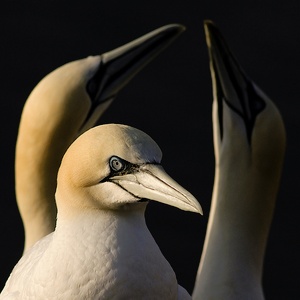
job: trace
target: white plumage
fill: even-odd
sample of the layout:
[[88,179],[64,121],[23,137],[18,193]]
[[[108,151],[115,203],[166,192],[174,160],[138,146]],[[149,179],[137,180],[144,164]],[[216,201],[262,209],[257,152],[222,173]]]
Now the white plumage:
[[[68,63],[46,76],[31,93],[24,107],[20,124],[16,150],[16,188],[18,204],[24,225],[26,242],[23,256],[13,270],[0,296],[1,299],[184,299],[190,299],[188,293],[177,284],[176,275],[163,256],[145,224],[144,213],[147,202],[144,198],[161,202],[186,210],[202,213],[201,207],[195,198],[168,176],[160,165],[161,151],[154,141],[146,134],[129,126],[112,124],[88,129],[96,124],[99,118],[119,92],[132,77],[178,36],[185,27],[175,24],[162,27],[126,45],[107,53]],[[57,172],[64,154],[57,181],[56,185]],[[53,197],[56,188],[56,202]]]
[[16,180],[16,193],[19,210],[23,221],[25,232],[25,252],[37,241],[54,230],[56,219],[56,207],[54,197],[57,173],[61,160],[66,150],[74,140],[78,136],[96,124],[98,120],[124,86],[146,65],[174,40],[184,29],[183,25],[171,24],[155,30],[123,46],[101,55],[92,56],[65,64],[44,77],[30,94],[25,104],[20,121],[16,150],[15,174]]
[[206,21],[205,26],[206,37],[210,58],[210,67],[213,84],[213,127],[215,158],[215,179],[211,207],[205,241],[192,298],[196,300],[210,299],[223,300],[244,299],[254,300],[264,299],[262,284],[263,262],[268,235],[272,219],[285,151],[285,129],[280,113],[274,104],[243,71],[231,53],[224,39],[218,29],[211,21]]
[[176,277],[171,267],[161,253],[145,224],[144,213],[147,202],[141,201],[144,197],[186,210],[202,213],[201,207],[195,198],[168,176],[160,165],[161,151],[155,142],[146,134],[129,126],[112,124],[95,127],[83,134],[71,145],[64,156],[58,175],[56,198],[58,210],[56,230],[37,243],[25,253],[14,269],[1,295],[1,299],[13,297],[17,299],[176,299],[179,293],[182,299],[188,299],[190,295],[177,285]]
[[[24,223],[27,251],[14,269],[1,294],[1,299],[190,299],[188,293],[178,285],[174,272],[159,250],[145,223],[144,214],[147,202],[140,200],[147,198],[190,211],[202,213],[201,207],[195,198],[167,175],[160,165],[161,151],[154,141],[144,133],[129,126],[113,124],[100,126],[80,135],[94,125],[119,91],[140,68],[182,31],[183,27],[172,25],[163,28],[125,46],[101,56],[92,57],[67,64],[46,77],[30,95],[23,112],[18,139],[16,159],[17,189],[18,203]],[[213,112],[214,138],[216,164],[214,190],[206,238],[193,294],[193,299],[264,299],[261,280],[265,247],[270,226],[280,177],[285,145],[285,132],[280,114],[273,103],[244,73],[230,52],[223,38],[212,22],[205,22],[214,93]],[[79,135],[64,157],[59,173],[56,197],[58,210],[56,230],[29,248],[38,240],[55,229],[56,206],[53,197],[56,186],[55,178],[61,158],[69,146]],[[36,183],[39,188],[28,185],[28,179]],[[162,34],[162,42],[156,43],[156,38]],[[111,81],[118,72],[119,77]],[[36,158],[32,165],[32,157]]]

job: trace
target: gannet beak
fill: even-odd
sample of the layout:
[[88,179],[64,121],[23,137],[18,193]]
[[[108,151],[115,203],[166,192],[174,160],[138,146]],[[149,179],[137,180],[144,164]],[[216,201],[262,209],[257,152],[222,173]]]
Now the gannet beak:
[[119,185],[133,195],[140,199],[144,198],[164,203],[182,210],[203,214],[202,208],[197,200],[194,196],[181,186],[168,175],[160,165],[150,164],[143,164],[136,172],[119,176],[110,177],[110,181],[111,181]]
[[244,73],[235,59],[228,47],[226,42],[218,29],[212,21],[205,21],[204,24],[206,39],[207,44],[210,58],[210,66],[211,70],[212,80],[217,92],[218,96],[223,97],[225,101],[229,101],[234,107],[241,108],[241,104],[239,101],[241,94],[240,94],[247,84],[247,80]]
[[257,93],[257,88],[253,82],[248,77],[242,69],[230,50],[224,38],[218,29],[212,21],[207,20],[204,23],[205,34],[210,58],[210,67],[213,85],[214,98],[217,99],[219,108],[219,121],[222,125],[222,101],[223,101],[244,120],[249,140],[251,139],[251,134],[257,114],[263,110],[265,106],[265,102],[262,98],[260,93]]
[[102,57],[102,61],[105,71],[106,80],[103,80],[100,101],[104,101],[114,96],[143,68],[184,31],[185,27],[178,24],[173,24],[164,26],[153,31],[123,46],[101,55]]
[[96,95],[95,99],[92,99],[92,104],[89,112],[79,132],[81,134],[95,124],[117,95],[129,82],[132,78],[180,35],[185,29],[184,25],[176,24],[170,24],[157,29],[127,44],[101,55],[101,60],[100,65],[96,73],[91,80],[92,87],[97,89]]

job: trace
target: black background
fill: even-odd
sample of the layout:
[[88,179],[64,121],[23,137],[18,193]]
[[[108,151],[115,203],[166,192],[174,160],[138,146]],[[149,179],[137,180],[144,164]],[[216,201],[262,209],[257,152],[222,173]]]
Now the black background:
[[2,0],[0,15],[1,48],[0,65],[1,90],[0,109],[2,117],[0,121],[0,145],[1,149],[0,164],[1,191],[0,230],[1,242],[0,283],[2,288],[13,266],[21,255],[23,244],[23,229],[15,201],[14,186],[14,152],[20,115],[27,96],[40,79],[57,67],[69,61],[109,51],[161,26],[171,23],[182,23],[188,28],[176,41],[138,75],[119,95],[102,119],[104,123],[124,123],[141,129],[154,138],[164,152],[163,165],[170,175],[196,196],[204,209],[204,217],[152,202],[148,207],[146,217],[150,229],[162,251],[173,267],[180,282],[191,294],[202,249],[209,212],[214,173],[214,159],[212,137],[211,110],[212,97],[208,58],[203,29],[203,19],[211,19],[216,22],[245,71],[273,100],[279,108],[285,121],[288,142],[282,180],[266,253],[263,281],[266,299],[298,299],[296,295],[299,288],[300,246],[299,209],[300,162],[299,155],[300,122],[299,118],[300,102],[299,90],[300,0],[276,1],[231,1],[227,0],[185,1],[174,0],[130,1],[97,1],[93,0],[75,1],[24,1]]

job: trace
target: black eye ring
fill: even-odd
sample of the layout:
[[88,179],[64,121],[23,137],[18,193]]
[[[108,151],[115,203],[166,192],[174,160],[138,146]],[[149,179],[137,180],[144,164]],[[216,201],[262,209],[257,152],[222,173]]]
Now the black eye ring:
[[120,172],[121,171],[125,168],[125,163],[124,165],[123,159],[122,161],[119,157],[113,156],[112,156],[109,161],[110,169],[111,167],[112,171],[116,172]]

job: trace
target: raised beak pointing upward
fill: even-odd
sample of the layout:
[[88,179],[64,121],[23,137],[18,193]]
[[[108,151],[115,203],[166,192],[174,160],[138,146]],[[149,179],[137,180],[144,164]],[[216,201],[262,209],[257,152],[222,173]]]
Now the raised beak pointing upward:
[[90,94],[92,104],[89,112],[83,125],[85,127],[80,129],[80,133],[84,132],[87,129],[94,125],[95,121],[98,121],[93,118],[99,115],[96,108],[101,106],[102,103],[114,99],[122,88],[127,85],[130,80],[172,42],[185,30],[185,26],[178,24],[170,24],[157,29],[131,42],[104,54],[101,55],[101,61],[98,70],[88,84],[88,85],[92,86],[93,95]]
[[170,24],[157,29],[123,46],[101,55],[103,65],[106,71],[107,80],[103,80],[101,94],[102,101],[115,95],[121,89],[145,66],[183,32],[185,28],[184,26],[177,24]]
[[213,85],[214,98],[218,101],[218,112],[221,140],[223,135],[223,114],[222,109],[223,105],[223,101],[243,119],[246,128],[249,145],[251,142],[251,136],[256,117],[265,107],[265,102],[256,91],[254,84],[248,77],[242,69],[231,52],[225,40],[219,30],[212,21],[207,20],[204,23],[206,38],[210,59],[210,66]]

